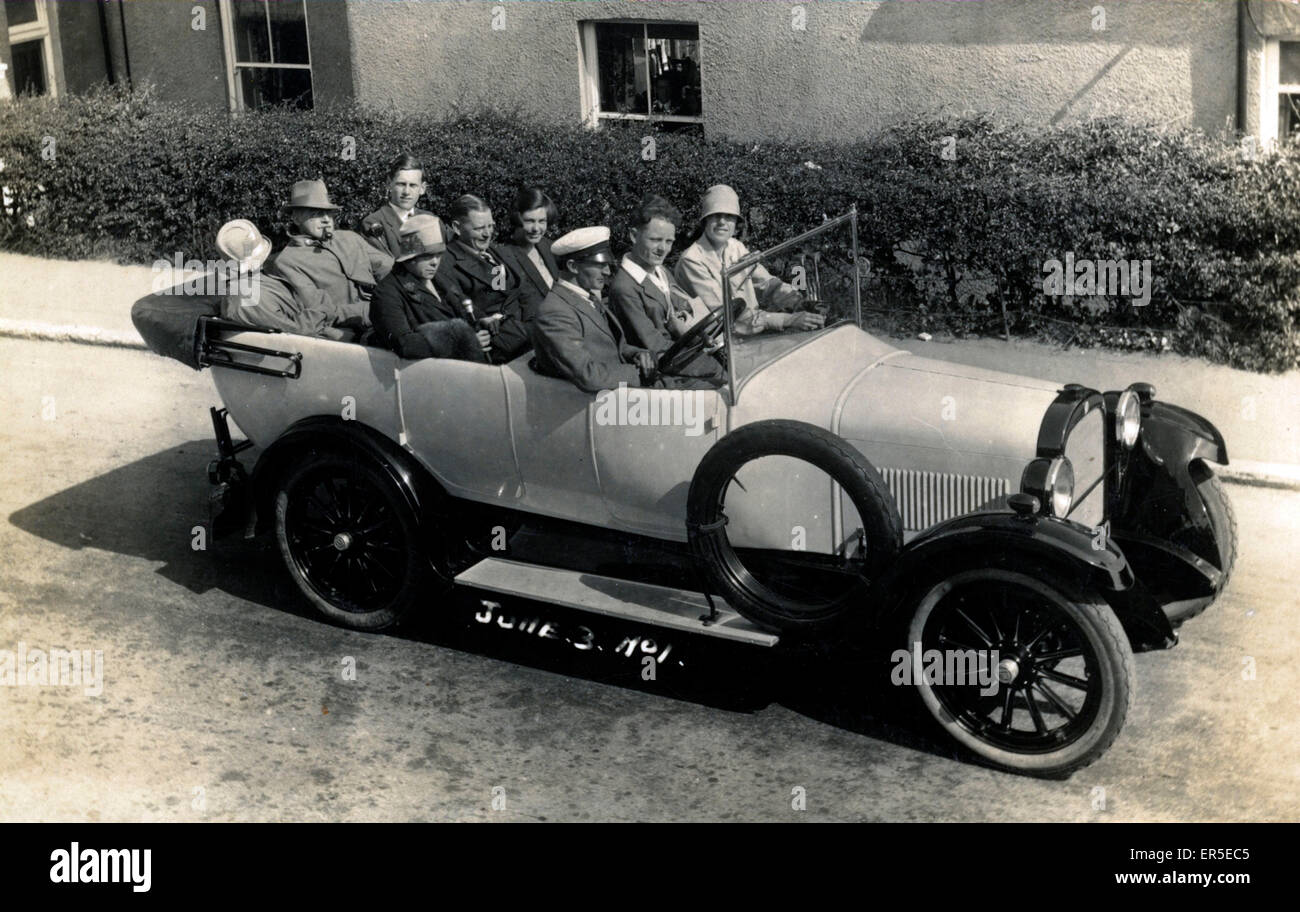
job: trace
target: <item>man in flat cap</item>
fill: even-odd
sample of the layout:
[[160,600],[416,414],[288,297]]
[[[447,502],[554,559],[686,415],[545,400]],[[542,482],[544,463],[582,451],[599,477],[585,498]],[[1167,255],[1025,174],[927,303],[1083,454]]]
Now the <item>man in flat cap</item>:
[[616,388],[620,383],[640,387],[654,372],[654,361],[649,351],[629,344],[619,323],[602,302],[601,295],[615,261],[609,248],[609,229],[602,226],[579,228],[556,240],[551,249],[561,273],[538,308],[530,329],[540,373],[568,379],[589,394]]
[[417,214],[408,218],[398,232],[398,253],[394,270],[377,285],[370,303],[370,320],[373,325],[375,344],[388,348],[404,358],[448,357],[487,363],[492,340],[488,330],[477,330],[458,313],[457,286],[438,272],[446,246],[446,234],[442,221],[433,215]]
[[391,271],[394,258],[369,244],[359,235],[351,231],[335,230],[334,217],[339,208],[331,203],[324,181],[303,180],[294,184],[287,207],[295,227],[286,246],[271,262],[266,271],[287,281],[301,300],[311,300],[318,289],[323,291],[330,310],[331,324],[353,330],[359,335],[370,328],[367,319],[368,301],[376,283]]

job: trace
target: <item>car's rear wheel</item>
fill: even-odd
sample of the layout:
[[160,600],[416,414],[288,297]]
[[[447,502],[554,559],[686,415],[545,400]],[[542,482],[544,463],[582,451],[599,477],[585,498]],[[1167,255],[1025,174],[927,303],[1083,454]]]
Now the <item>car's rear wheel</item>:
[[[1097,595],[1043,568],[974,567],[947,574],[936,574],[910,589],[906,647],[911,670],[910,682],[933,721],[949,736],[987,762],[1015,772],[1048,777],[1063,776],[1094,761],[1112,744],[1123,726],[1135,685],[1134,659],[1125,632],[1110,607]],[[980,670],[975,681],[968,679],[972,667]],[[939,669],[937,678],[926,672]]]
[[428,560],[422,549],[417,519],[400,490],[371,459],[360,454],[341,452],[314,453],[284,475],[275,496],[275,524],[277,541],[287,569],[300,590],[327,619],[354,629],[376,630],[395,624],[410,610],[430,579]]

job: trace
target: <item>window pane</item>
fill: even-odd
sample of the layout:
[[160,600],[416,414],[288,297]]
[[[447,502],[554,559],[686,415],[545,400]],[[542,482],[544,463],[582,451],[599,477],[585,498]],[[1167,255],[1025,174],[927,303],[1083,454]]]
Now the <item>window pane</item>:
[[[649,49],[654,114],[701,115],[700,62],[700,49],[697,26],[652,26],[650,30]],[[663,33],[672,33],[676,37],[667,37]]]
[[1279,97],[1278,138],[1280,144],[1295,142],[1300,136],[1300,94],[1281,93]]
[[311,72],[307,69],[290,69],[249,67],[239,69],[243,105],[244,109],[257,109],[283,104],[308,110],[312,107]]
[[1280,41],[1279,46],[1279,84],[1288,85],[1300,84],[1300,42],[1292,41]]
[[4,0],[8,26],[10,27],[37,22],[38,16],[35,0]]
[[270,55],[265,3],[261,0],[235,0],[233,7],[233,34],[236,60],[240,62],[257,63],[272,63]]
[[309,64],[305,9],[302,0],[272,0],[269,4],[272,49],[274,62],[279,63]]
[[647,25],[648,38],[653,39],[674,39],[694,41],[698,41],[698,26],[693,24],[651,23]]
[[38,39],[12,44],[11,51],[16,94],[43,95],[47,93],[43,40]]
[[598,80],[600,89],[600,111],[608,113],[625,113],[648,114],[644,26],[610,23],[597,23],[596,31]]

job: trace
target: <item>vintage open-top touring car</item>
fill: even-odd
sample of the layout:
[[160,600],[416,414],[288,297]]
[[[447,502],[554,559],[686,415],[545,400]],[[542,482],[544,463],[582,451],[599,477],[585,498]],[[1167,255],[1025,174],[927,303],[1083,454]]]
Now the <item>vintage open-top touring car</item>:
[[[725,367],[726,382],[717,390],[625,389],[593,395],[533,369],[528,354],[500,367],[443,358],[408,362],[383,349],[246,328],[205,316],[197,321],[192,362],[209,366],[225,408],[212,410],[219,452],[210,469],[215,504],[234,510],[248,533],[272,529],[289,572],[304,595],[329,619],[355,628],[381,629],[413,611],[438,611],[441,593],[460,585],[766,648],[851,639],[914,655],[974,655],[996,687],[920,672],[911,680],[925,708],[948,734],[989,763],[1042,776],[1068,773],[1100,756],[1122,727],[1134,684],[1133,650],[1173,646],[1176,626],[1209,605],[1226,585],[1236,552],[1231,506],[1210,466],[1228,462],[1224,439],[1206,419],[1160,400],[1147,383],[1105,392],[932,360],[893,347],[861,329],[855,211],[728,267],[727,277],[831,230],[852,230],[853,292],[848,318],[816,331],[740,337],[726,280],[723,305],[663,355],[659,369],[669,375],[703,354]],[[237,453],[255,443],[262,450],[248,473]],[[248,440],[234,443],[226,419],[232,417]],[[609,541],[623,543],[611,561]]]

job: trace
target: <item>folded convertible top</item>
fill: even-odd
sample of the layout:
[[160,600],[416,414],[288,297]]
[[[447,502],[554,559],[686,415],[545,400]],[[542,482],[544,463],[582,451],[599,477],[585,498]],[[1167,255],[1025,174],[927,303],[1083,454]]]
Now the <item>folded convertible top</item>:
[[150,349],[156,353],[179,361],[196,370],[201,368],[196,349],[199,318],[203,316],[216,316],[220,314],[223,296],[186,294],[182,283],[168,290],[151,294],[136,301],[131,310],[132,322]]

